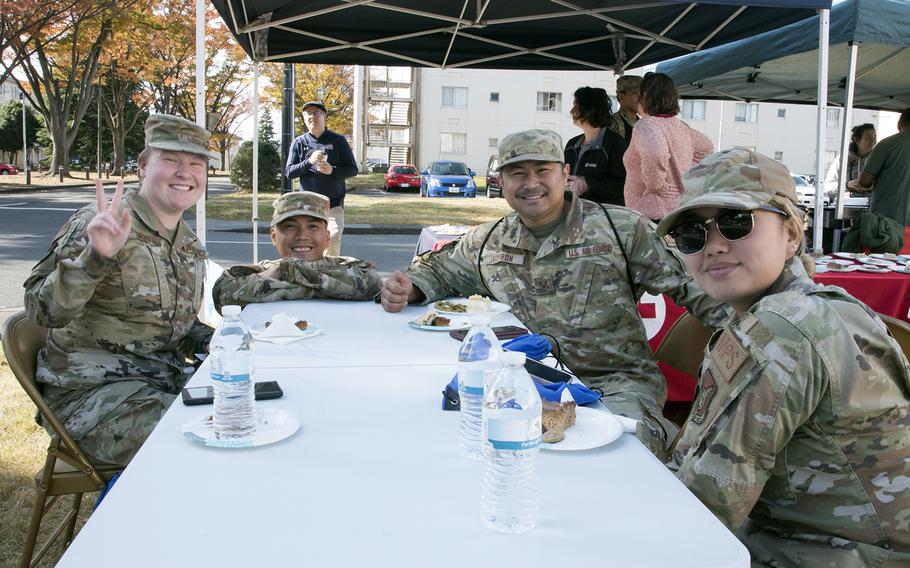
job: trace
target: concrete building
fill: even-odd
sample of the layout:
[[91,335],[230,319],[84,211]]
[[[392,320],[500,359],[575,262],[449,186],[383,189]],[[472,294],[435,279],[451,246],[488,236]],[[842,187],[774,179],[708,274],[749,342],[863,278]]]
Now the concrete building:
[[[402,73],[392,73],[404,98],[411,106],[408,111],[385,121],[396,125],[395,141],[407,141],[409,160],[421,167],[435,159],[461,160],[479,175],[483,175],[500,139],[511,132],[531,128],[556,129],[566,140],[580,132],[569,115],[575,90],[581,86],[601,87],[615,95],[615,76],[612,72],[590,71],[534,71],[455,69],[446,70],[421,68]],[[784,162],[794,173],[813,174],[815,169],[816,112],[815,106],[768,103],[745,103],[714,101],[682,101],[681,118],[708,136],[718,149],[736,146],[748,147]],[[368,159],[398,161],[406,155],[399,151],[390,153],[391,138],[379,140],[389,129],[377,129],[374,122],[371,135],[363,137],[365,144],[361,155]],[[876,125],[879,139],[896,132],[897,113],[856,109],[852,124],[869,122]],[[826,117],[827,163],[833,161],[839,150],[843,112],[838,108],[830,108]],[[371,83],[374,91],[382,91],[383,83]],[[381,77],[374,67],[366,76]],[[402,80],[410,84],[402,88]]]

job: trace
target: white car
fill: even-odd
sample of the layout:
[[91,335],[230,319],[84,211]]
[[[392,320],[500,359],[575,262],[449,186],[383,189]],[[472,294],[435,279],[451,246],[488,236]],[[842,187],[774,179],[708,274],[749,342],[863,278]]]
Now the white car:
[[[810,184],[805,178],[799,175],[792,175],[796,190],[798,199],[798,204],[805,208],[814,208],[815,204],[815,193],[816,189],[814,185]],[[823,197],[823,203],[826,207],[830,204],[831,198],[826,192]]]

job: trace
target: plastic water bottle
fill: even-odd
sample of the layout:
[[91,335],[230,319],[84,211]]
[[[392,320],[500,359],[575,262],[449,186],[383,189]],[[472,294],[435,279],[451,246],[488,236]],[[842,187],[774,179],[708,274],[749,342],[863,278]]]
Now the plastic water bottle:
[[223,320],[216,330],[210,343],[211,376],[213,382],[214,398],[213,426],[216,439],[232,443],[243,444],[251,442],[256,426],[256,417],[253,381],[253,340],[245,323],[240,317],[241,307],[233,305],[222,307]]
[[485,315],[472,316],[472,325],[459,350],[458,378],[461,422],[459,440],[459,446],[464,456],[476,460],[482,460],[483,425],[482,413],[485,385],[490,385],[501,368],[500,357],[502,352],[498,340],[490,327],[490,317]]
[[502,356],[504,367],[484,396],[484,412],[488,443],[483,446],[484,470],[481,504],[482,519],[487,528],[496,532],[517,533],[528,531],[535,525],[539,507],[539,493],[535,464],[541,441],[541,423],[542,403],[536,387],[524,367],[525,353],[505,351]]

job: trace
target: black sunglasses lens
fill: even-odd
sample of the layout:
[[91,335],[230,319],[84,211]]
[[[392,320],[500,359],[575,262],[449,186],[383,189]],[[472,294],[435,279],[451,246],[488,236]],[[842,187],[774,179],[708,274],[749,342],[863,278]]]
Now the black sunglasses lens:
[[703,223],[695,221],[696,222],[686,222],[676,226],[670,232],[675,242],[677,249],[683,254],[688,255],[696,253],[703,249],[706,241],[706,229]]
[[722,212],[716,216],[717,227],[722,236],[726,239],[732,241],[742,239],[749,235],[753,228],[753,219],[751,211],[732,210]]

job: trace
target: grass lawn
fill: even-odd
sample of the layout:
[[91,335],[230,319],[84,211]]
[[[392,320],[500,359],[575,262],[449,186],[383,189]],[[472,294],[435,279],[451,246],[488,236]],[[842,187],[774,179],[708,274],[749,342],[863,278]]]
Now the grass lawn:
[[[5,568],[17,566],[22,549],[35,497],[34,476],[43,464],[49,439],[45,432],[34,421],[35,408],[10,371],[5,358],[0,350],[0,516],[3,520],[0,524],[0,567]],[[64,516],[61,512],[68,510],[72,497],[66,497],[64,501],[58,502],[53,510],[44,517],[39,545],[48,534],[52,526]],[[83,496],[82,511],[77,527],[77,532],[89,515],[98,493],[91,493]],[[54,566],[64,552],[58,542],[45,556],[40,566],[45,567]]]
[[[347,195],[345,201],[345,224],[415,224],[430,225],[446,223],[472,225],[498,219],[511,210],[504,199],[489,199],[484,196],[473,198],[421,198],[413,194],[402,194],[388,195],[378,192],[354,192]],[[252,199],[250,193],[234,193],[209,199],[206,203],[206,214],[210,219],[247,220],[251,219]],[[279,193],[260,193],[259,198],[259,219],[270,220],[272,213],[272,203]]]

